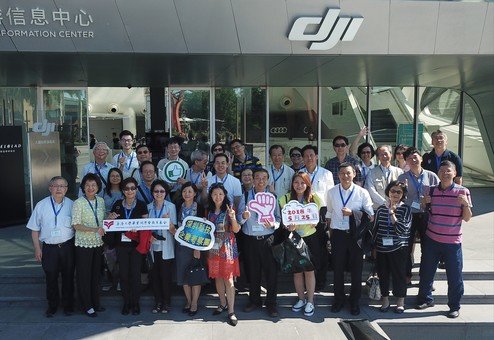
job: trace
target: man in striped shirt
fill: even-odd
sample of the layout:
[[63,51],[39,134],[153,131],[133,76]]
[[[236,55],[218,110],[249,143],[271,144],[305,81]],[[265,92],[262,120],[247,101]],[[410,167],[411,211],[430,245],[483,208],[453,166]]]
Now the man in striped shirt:
[[460,300],[464,292],[462,273],[463,264],[461,243],[462,239],[462,221],[468,222],[472,216],[470,191],[466,188],[453,182],[457,174],[455,165],[450,161],[442,161],[438,172],[440,180],[439,185],[430,189],[428,195],[424,196],[422,204],[429,207],[430,216],[425,236],[424,248],[422,252],[422,258],[420,270],[419,294],[417,300],[417,309],[424,309],[434,305],[432,294],[432,284],[439,260],[444,259],[448,281],[448,305],[450,309],[447,315],[450,319],[459,317]]

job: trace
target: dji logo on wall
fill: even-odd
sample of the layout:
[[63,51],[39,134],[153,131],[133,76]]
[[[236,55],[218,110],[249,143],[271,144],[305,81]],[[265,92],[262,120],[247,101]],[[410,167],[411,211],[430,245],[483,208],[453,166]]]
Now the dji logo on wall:
[[[332,9],[330,8],[324,17],[299,17],[294,23],[288,37],[292,41],[309,41],[313,42],[309,45],[309,50],[327,50],[332,48],[340,41],[352,41],[363,21],[363,17],[339,17],[340,9]],[[306,34],[305,31],[309,25],[319,25],[319,30],[315,33]]]

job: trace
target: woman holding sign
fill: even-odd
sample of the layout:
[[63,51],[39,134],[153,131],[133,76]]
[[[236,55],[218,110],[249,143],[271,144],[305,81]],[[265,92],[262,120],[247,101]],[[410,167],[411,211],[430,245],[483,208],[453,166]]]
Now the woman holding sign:
[[164,180],[155,180],[150,187],[154,200],[147,206],[150,218],[170,218],[170,230],[158,230],[153,233],[154,240],[151,246],[153,256],[152,279],[155,304],[152,313],[167,313],[171,304],[172,274],[173,262],[175,256],[174,247],[174,240],[173,236],[177,222],[176,208],[174,204],[164,199],[169,191],[169,187]]
[[[142,259],[143,255],[137,251],[138,241],[130,238],[139,233],[127,232],[111,232],[113,237],[112,242],[116,249],[120,272],[120,279],[122,292],[124,303],[121,313],[124,315],[129,315],[131,309],[134,316],[140,314],[140,307],[139,303],[140,293],[140,278]],[[108,218],[111,219],[131,219],[148,218],[148,213],[147,208],[144,202],[137,200],[136,195],[138,184],[134,177],[125,178],[121,183],[121,188],[124,195],[123,199],[117,201],[113,206]]]
[[100,298],[99,294],[100,286],[101,257],[103,250],[103,242],[102,237],[104,233],[102,226],[105,213],[105,203],[103,199],[96,194],[100,192],[102,184],[99,176],[91,173],[89,173],[83,177],[80,187],[85,195],[74,201],[72,212],[72,225],[75,230],[75,253],[77,277],[77,286],[80,300],[83,310],[88,317],[97,317],[96,312],[104,311],[104,308],[100,306]]
[[[197,313],[198,307],[198,300],[201,290],[201,285],[189,285],[187,279],[186,271],[190,266],[194,258],[195,259],[201,259],[201,251],[187,247],[177,242],[176,247],[177,284],[178,285],[182,285],[187,302],[183,309],[183,313],[188,313],[189,316],[193,316]],[[189,216],[195,216],[200,217],[204,216],[204,208],[194,200],[198,193],[198,188],[190,182],[187,182],[182,185],[181,192],[182,199],[179,203],[177,211],[178,221],[178,226],[180,227],[184,219]]]
[[209,251],[208,264],[210,277],[215,279],[216,288],[220,301],[220,306],[213,313],[213,315],[220,315],[224,310],[228,310],[228,323],[233,326],[236,326],[238,321],[234,311],[234,302],[235,296],[234,277],[238,277],[240,273],[238,255],[238,251],[234,233],[240,232],[240,226],[237,221],[235,216],[235,212],[231,207],[227,196],[227,192],[222,183],[214,183],[210,188],[208,198],[208,220],[215,224],[216,229],[214,234],[215,238],[215,242],[213,248]]
[[406,199],[407,191],[407,187],[405,183],[397,181],[391,181],[384,191],[388,198],[387,202],[379,207],[376,213],[373,234],[375,238],[375,246],[377,250],[377,268],[382,296],[382,305],[379,310],[382,312],[387,312],[390,306],[389,299],[389,277],[392,276],[393,295],[397,297],[397,305],[394,311],[399,314],[404,313],[404,300],[406,295],[407,285],[406,266],[408,255],[408,241],[412,220],[411,207],[402,203]]
[[[298,312],[304,309],[304,316],[313,316],[315,308],[314,303],[315,281],[315,276],[314,267],[316,267],[322,255],[316,233],[316,224],[304,224],[300,225],[290,224],[284,226],[291,232],[295,232],[301,237],[308,247],[310,252],[310,259],[313,266],[301,272],[294,272],[294,285],[298,296],[298,300],[292,307],[292,311]],[[321,206],[320,198],[315,194],[311,194],[311,180],[308,174],[304,172],[298,172],[293,176],[291,184],[291,191],[279,199],[280,208],[283,208],[290,200],[295,200],[302,204],[315,203],[319,210]],[[307,296],[304,295],[307,291]]]

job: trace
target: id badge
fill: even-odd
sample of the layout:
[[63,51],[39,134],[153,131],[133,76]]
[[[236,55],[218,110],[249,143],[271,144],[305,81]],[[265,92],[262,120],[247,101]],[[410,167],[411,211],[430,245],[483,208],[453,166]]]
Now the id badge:
[[265,230],[264,226],[260,225],[253,225],[252,228],[253,231],[256,232],[261,232]]
[[340,225],[341,229],[345,229],[345,230],[350,228],[349,218],[348,216],[344,216],[342,222],[341,220]]
[[393,246],[393,238],[383,238],[383,246]]
[[420,210],[421,208],[420,203],[416,201],[414,201],[413,203],[412,201],[411,207],[415,209]]
[[51,237],[60,237],[61,235],[61,230],[59,229],[53,229],[51,232]]
[[219,250],[220,248],[220,242],[215,241],[214,245],[213,245],[212,249]]
[[121,242],[130,242],[133,241],[129,238],[123,233],[121,235]]

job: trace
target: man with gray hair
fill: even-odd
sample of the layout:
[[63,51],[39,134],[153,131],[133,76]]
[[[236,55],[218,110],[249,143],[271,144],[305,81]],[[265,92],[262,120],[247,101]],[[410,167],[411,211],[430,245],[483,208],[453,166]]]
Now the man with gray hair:
[[[59,305],[63,306],[64,314],[69,315],[73,314],[74,294],[74,230],[71,225],[71,216],[73,201],[66,197],[68,185],[67,180],[59,175],[50,179],[49,186],[50,195],[37,203],[26,226],[30,230],[34,249],[34,256],[36,261],[41,262],[46,278],[46,295],[48,302],[48,308],[45,313],[46,317],[51,318],[56,312]],[[62,293],[60,298],[58,279],[60,274],[62,278]]]
[[[191,167],[187,170],[185,178],[182,178],[177,181],[182,184],[189,181],[197,187],[199,192],[198,199],[203,189],[207,188],[207,181],[202,181],[202,179],[213,176],[210,172],[205,172],[208,164],[208,155],[204,150],[195,149],[191,154],[191,161],[192,163]],[[206,186],[206,187],[203,186],[203,182]]]
[[[89,173],[96,174],[100,179],[102,183],[102,189],[99,194],[102,197],[104,194],[104,190],[107,184],[108,172],[114,166],[110,163],[106,162],[106,159],[108,155],[110,150],[108,146],[105,142],[97,142],[93,148],[94,162],[91,162],[85,165],[82,171],[82,177]],[[79,197],[82,196],[82,190],[79,190]]]
[[397,179],[403,172],[400,168],[391,165],[392,149],[391,145],[380,145],[376,151],[380,164],[374,167],[366,177],[365,186],[371,197],[373,204],[373,209],[376,210],[380,206],[386,202],[385,189],[389,183]]

